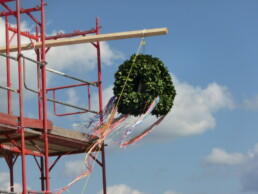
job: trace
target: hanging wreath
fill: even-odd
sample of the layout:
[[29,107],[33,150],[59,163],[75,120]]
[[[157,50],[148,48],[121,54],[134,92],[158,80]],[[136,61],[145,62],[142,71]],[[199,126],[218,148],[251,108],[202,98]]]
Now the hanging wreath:
[[[176,93],[171,77],[167,69],[164,65],[162,61],[149,55],[139,54],[141,55],[132,55],[129,61],[127,59],[124,63],[120,65],[118,70],[115,74],[115,81],[113,90],[115,96],[120,97],[124,85],[126,81],[125,87],[118,105],[118,112],[124,114],[128,114],[136,116],[143,114],[146,110],[155,97],[159,96],[160,98],[159,102],[151,114],[157,116],[165,115],[169,112],[173,105],[173,103]],[[130,75],[127,79],[127,77],[132,65],[133,65]]]

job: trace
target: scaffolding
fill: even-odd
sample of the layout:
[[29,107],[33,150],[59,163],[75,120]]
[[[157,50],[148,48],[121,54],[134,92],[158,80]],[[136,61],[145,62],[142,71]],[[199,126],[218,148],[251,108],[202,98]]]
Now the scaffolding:
[[[167,34],[167,29],[165,28],[135,31],[107,34],[100,34],[100,28],[99,19],[97,18],[95,27],[86,31],[76,31],[67,34],[59,33],[53,36],[47,36],[45,26],[45,8],[46,4],[44,0],[38,0],[39,5],[28,8],[23,8],[21,4],[22,0],[0,0],[0,4],[4,10],[0,10],[0,17],[4,18],[5,22],[5,46],[0,48],[0,57],[5,59],[6,67],[6,84],[0,84],[0,90],[6,91],[7,101],[7,111],[5,112],[0,108],[0,158],[4,158],[9,168],[10,174],[10,190],[5,193],[14,193],[14,166],[18,157],[21,157],[22,190],[22,194],[31,193],[27,188],[27,175],[26,156],[29,155],[34,158],[40,172],[41,188],[37,193],[51,193],[50,186],[50,172],[62,156],[74,154],[83,153],[90,148],[98,137],[91,136],[77,131],[70,130],[55,126],[52,122],[48,120],[48,101],[53,103],[53,111],[56,116],[64,116],[75,115],[85,113],[91,113],[101,115],[103,110],[102,95],[102,81],[101,60],[100,41],[104,41]],[[51,47],[61,46],[82,43],[90,43],[96,50],[97,69],[95,81],[88,81],[47,67],[47,54]],[[87,108],[57,100],[56,91],[77,87],[86,87]],[[24,106],[25,102],[24,95],[25,90],[34,93],[37,99],[37,118],[25,118]],[[59,75],[71,80],[74,80],[80,83],[48,88],[47,85],[47,72]],[[106,194],[106,176],[105,153],[105,143],[94,150],[94,152],[101,152],[101,162],[91,154],[90,155],[99,165],[102,169],[102,175],[103,193]],[[27,60],[36,66],[37,84],[37,89],[30,88],[26,82],[26,64]],[[34,34],[22,30],[21,21],[21,15],[25,15],[30,20],[35,23],[36,28]],[[18,86],[14,89],[11,78],[11,62],[17,64],[18,80]],[[97,88],[98,94],[98,110],[93,110],[91,104],[91,87]],[[56,108],[57,104],[73,108],[77,111],[67,113],[58,113]],[[13,94],[18,95],[18,114],[13,114],[14,104]],[[35,54],[35,59],[25,55],[23,50],[34,50]],[[55,157],[54,161],[50,166],[49,157]],[[15,27],[10,25],[9,20],[15,21]],[[52,92],[52,99],[46,95]],[[29,43],[23,44],[25,38]],[[16,56],[10,54],[15,51]]]
[[[4,52],[0,52],[0,57],[6,58],[6,85],[0,85],[0,89],[6,90],[7,96],[7,112],[3,113],[0,109],[0,157],[6,158],[5,159],[10,171],[10,192],[14,192],[14,172],[13,168],[18,157],[21,156],[21,169],[23,194],[28,193],[26,177],[27,177],[26,155],[33,156],[41,174],[41,193],[51,193],[50,188],[50,172],[62,156],[79,153],[84,153],[92,144],[93,140],[98,137],[94,137],[75,131],[69,130],[54,126],[52,122],[48,120],[47,100],[54,104],[54,113],[58,116],[65,116],[90,112],[96,114],[101,114],[103,106],[102,103],[102,80],[100,50],[100,42],[94,42],[90,43],[96,48],[97,68],[97,80],[93,82],[88,81],[74,77],[47,67],[47,52],[52,48],[46,45],[46,41],[61,39],[71,37],[85,36],[89,34],[100,35],[100,26],[98,18],[96,20],[96,27],[86,31],[74,31],[73,33],[65,34],[60,33],[54,36],[47,36],[45,28],[45,4],[44,0],[39,0],[39,4],[31,8],[23,8],[20,0],[0,0],[0,4],[5,9],[0,12],[0,16],[5,19],[5,43]],[[73,88],[76,87],[87,87],[88,107],[86,108],[56,100],[56,91],[68,88]],[[38,119],[25,118],[24,110],[24,91],[26,90],[35,93],[38,99]],[[47,88],[47,71],[80,82],[77,84],[68,85],[52,88]],[[29,88],[26,82],[26,60],[35,64],[37,69],[37,89]],[[31,58],[23,54],[22,43],[22,39],[26,38],[31,44],[41,43],[40,47],[34,48],[36,59]],[[32,34],[21,30],[21,14],[27,15],[29,19],[35,23],[36,27],[36,33]],[[101,151],[102,161],[97,162],[102,167],[103,187],[104,194],[106,192],[105,155],[104,145],[96,151]],[[98,92],[99,110],[91,110],[91,87],[97,87]],[[11,62],[17,64],[18,74],[18,88],[12,88],[11,71]],[[77,109],[79,111],[60,114],[56,112],[56,104],[59,104]],[[19,115],[13,115],[13,93],[17,93],[19,100]],[[12,45],[17,46],[17,56],[10,55]],[[12,27],[9,23],[10,18],[15,21],[17,27]],[[52,165],[49,164],[49,157],[56,157]],[[46,95],[51,92],[54,94],[52,99]]]

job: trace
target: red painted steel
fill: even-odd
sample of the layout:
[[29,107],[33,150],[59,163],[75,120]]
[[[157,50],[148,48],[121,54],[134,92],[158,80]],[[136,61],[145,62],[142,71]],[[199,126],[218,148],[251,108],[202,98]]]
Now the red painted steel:
[[[46,89],[47,87],[46,82],[47,78],[46,71],[46,62],[45,65],[42,66],[42,80],[43,106],[43,120],[44,134],[45,154],[45,176],[46,192],[49,192],[50,190],[50,185],[49,166],[49,158],[48,139],[48,135],[47,116],[47,93]],[[41,61],[44,62],[46,61],[46,56],[45,49],[46,51],[45,42],[45,36],[46,38],[45,29],[45,11],[44,7],[45,5],[44,0],[41,0],[41,40],[42,44],[41,51]]]
[[64,33],[56,33],[58,34],[54,36],[50,36],[46,37],[46,40],[50,40],[62,38],[65,38],[77,36],[84,36],[88,34],[96,33],[96,30],[94,29],[90,29],[92,30],[84,31],[80,31],[78,30],[73,32],[75,33],[62,34]]
[[[16,11],[2,12],[0,12],[0,16],[11,16],[15,14],[16,15],[21,15],[19,14],[34,12],[41,11],[41,7],[39,5],[38,7],[27,9],[20,9]],[[19,0],[16,0],[17,3]],[[19,4],[20,6],[20,1]]]
[[[34,35],[29,33],[30,32],[25,31],[21,31],[20,34],[25,37],[38,41],[39,38],[38,37]],[[17,28],[14,28],[10,26],[9,27],[8,25],[7,30],[11,31],[15,33],[17,33]],[[6,18],[8,18],[7,16]]]
[[[98,71],[98,80],[99,84],[98,88],[99,98],[99,111],[101,115],[103,110],[103,105],[102,98],[103,100],[102,93],[102,79],[101,62],[100,44],[98,41],[96,44],[97,51],[97,55]],[[103,141],[101,153],[102,155],[102,170],[103,188],[103,193],[106,194],[107,194],[106,185],[106,171],[105,156],[105,152],[104,143]],[[99,23],[99,18],[96,18],[96,33],[97,35],[100,34],[100,29],[101,27]],[[100,117],[100,122],[102,123],[103,121],[103,117]]]
[[0,0],[0,3],[3,3],[15,1],[16,0]]
[[[64,34],[60,33],[54,36],[46,37],[45,22],[45,0],[39,0],[41,5],[31,8],[23,9],[21,6],[21,0],[0,0],[0,4],[8,11],[0,11],[0,17],[5,16],[6,44],[6,53],[8,56],[10,45],[16,34],[17,37],[16,42],[18,48],[17,62],[18,66],[18,85],[19,107],[19,115],[17,116],[12,115],[12,91],[7,91],[8,114],[0,113],[0,127],[6,127],[6,131],[1,131],[0,135],[5,135],[7,138],[3,141],[7,143],[13,142],[14,146],[8,145],[1,142],[0,149],[5,150],[5,152],[11,154],[7,162],[10,170],[10,182],[12,186],[14,182],[13,166],[18,156],[18,154],[14,160],[12,153],[18,153],[21,157],[22,179],[23,194],[25,194],[27,190],[26,171],[26,155],[31,155],[40,157],[40,165],[37,161],[41,175],[41,189],[46,193],[50,193],[50,170],[54,167],[61,157],[63,155],[75,154],[85,152],[85,150],[89,145],[79,141],[54,137],[48,133],[52,128],[52,123],[48,121],[47,108],[47,92],[54,92],[59,89],[72,88],[82,86],[86,86],[87,94],[88,108],[91,109],[91,91],[90,84],[85,83],[75,84],[52,88],[47,88],[46,79],[47,81],[46,66],[46,54],[50,48],[46,48],[45,44],[45,40],[64,38],[76,36],[85,36],[89,34],[100,34],[99,18],[96,19],[96,27],[87,31],[81,31],[77,30],[72,33]],[[21,45],[21,36],[28,38],[31,42],[33,40],[42,42],[42,47],[35,50],[37,61],[45,64],[41,66],[37,65],[38,84],[39,91],[38,94],[38,119],[29,119],[24,117],[24,102],[23,75],[23,69]],[[25,144],[25,127],[26,127],[43,131],[43,136],[31,136],[26,138],[26,141],[32,141],[34,139],[44,142],[44,152],[39,149],[37,151],[26,149]],[[92,43],[95,47],[97,51],[97,60],[98,68],[97,77],[98,81],[94,82],[98,88],[99,100],[99,114],[101,114],[103,110],[102,93],[102,80],[100,48],[100,42]],[[25,31],[21,31],[21,14],[26,14],[30,19],[36,23],[36,31],[35,35]],[[67,141],[75,149],[73,151],[58,153],[53,153],[49,154],[49,143],[55,143],[59,145],[67,146]],[[104,194],[106,194],[105,154],[104,145],[100,149],[94,151],[102,151],[102,162],[103,188]],[[11,88],[12,84],[11,82],[10,59],[6,58],[7,87]],[[8,24],[10,15],[16,20],[16,28],[12,27]],[[49,166],[49,156],[58,156],[50,168]],[[86,111],[85,111],[71,113],[59,114],[61,116],[65,116],[88,112]],[[34,12],[41,12],[38,15],[40,19],[37,19],[32,13]],[[7,6],[8,2],[15,2],[15,6]],[[20,136],[10,136],[18,133],[20,133]],[[30,143],[36,147],[37,148],[36,144]],[[14,33],[10,36],[10,32]]]
[[[10,58],[6,58],[6,71],[7,83],[7,87],[11,88],[11,80],[10,63]],[[8,16],[6,16],[5,19],[6,35],[6,54],[8,55],[10,54],[9,49],[10,43],[9,39],[8,24]],[[12,114],[12,108],[11,99],[12,97],[11,92],[9,89],[7,92],[8,113],[8,114]]]
[[41,24],[30,12],[26,12],[27,15],[37,24],[39,25],[37,26],[41,26]]
[[[1,140],[1,143],[9,143],[12,141],[10,140],[17,142],[15,141],[19,142],[20,141],[20,137],[16,137],[18,138],[12,138],[8,139],[8,138],[4,140]],[[33,140],[38,139],[41,137],[39,135],[36,135],[32,136],[26,137],[26,140],[31,140],[29,141]],[[16,146],[19,147],[21,146]]]
[[16,12],[15,12],[17,20],[16,19],[17,27],[17,34],[18,58],[18,69],[19,91],[19,95],[20,121],[20,126],[21,139],[21,143],[22,171],[22,178],[23,194],[25,194],[27,189],[26,180],[26,169],[25,144],[25,139],[23,123],[24,115],[24,110],[23,91],[23,78],[22,74],[23,70],[21,56],[20,58],[21,50],[21,34],[20,36],[21,27],[20,10],[21,12],[20,0],[16,0]]
[[[48,88],[47,91],[52,91],[53,93],[53,99],[56,100],[56,95],[55,91],[57,90],[71,88],[83,86],[88,86],[88,90],[87,88],[88,94],[88,109],[91,109],[91,100],[90,96],[91,98],[90,89],[90,85],[86,83],[82,83],[78,84],[75,84],[71,85],[63,86],[52,88]],[[56,104],[57,103],[53,102],[54,114],[57,116],[68,116],[78,114],[86,113],[89,111],[82,111],[69,113],[59,114],[57,112]],[[94,82],[92,83],[96,83],[98,82]]]
[[[41,80],[42,80],[40,67],[41,66],[37,65],[38,84],[39,91],[38,94],[38,113],[39,117],[38,115],[39,120],[43,120],[43,115],[42,108],[43,110],[42,99],[42,84]],[[41,58],[40,53],[38,48],[37,50],[35,50],[37,58],[37,61],[42,61],[40,60]],[[36,28],[36,36],[39,37],[39,30],[37,25]],[[39,40],[38,41],[39,43]]]
[[[19,122],[21,119],[21,118],[16,116],[4,113],[0,113],[0,123],[3,124],[8,125],[7,129],[8,127],[9,129],[11,125],[12,126],[18,127],[20,125]],[[23,118],[23,126],[29,128],[41,130],[43,129],[43,125],[42,121],[41,121],[37,119],[27,118]],[[48,130],[51,130],[53,126],[53,123],[49,121],[48,122]],[[13,128],[13,130],[16,130],[16,128]]]
[[[3,7],[4,7],[11,13],[16,17],[16,15],[12,9],[4,3],[1,3]],[[7,16],[6,15],[6,17],[7,17]]]
[[[17,153],[21,153],[21,150],[18,148],[17,147],[4,144],[0,144],[0,148],[3,149],[13,152]],[[24,154],[29,155],[42,157],[43,156],[45,156],[41,153],[36,151],[28,150],[30,149],[25,149],[23,150]]]

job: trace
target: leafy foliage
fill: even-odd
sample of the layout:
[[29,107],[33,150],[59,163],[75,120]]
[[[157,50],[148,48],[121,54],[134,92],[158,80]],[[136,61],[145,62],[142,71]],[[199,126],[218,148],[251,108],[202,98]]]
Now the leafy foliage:
[[167,69],[164,65],[162,61],[149,55],[140,54],[136,58],[134,64],[135,55],[131,56],[130,60],[126,60],[122,65],[120,65],[118,70],[115,74],[115,81],[113,90],[115,95],[119,98],[131,67],[133,65],[131,73],[128,79],[126,84],[120,101],[118,105],[118,112],[124,114],[128,114],[132,115],[137,116],[144,113],[155,97],[159,96],[160,100],[156,108],[152,111],[152,115],[160,116],[165,115],[169,112],[173,105],[173,103],[176,93],[171,77]]

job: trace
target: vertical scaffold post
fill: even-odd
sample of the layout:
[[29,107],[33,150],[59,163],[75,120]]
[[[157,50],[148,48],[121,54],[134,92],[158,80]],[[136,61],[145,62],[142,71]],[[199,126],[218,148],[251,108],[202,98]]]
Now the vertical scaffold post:
[[45,183],[44,168],[44,158],[42,157],[40,157],[40,169],[41,177],[40,175],[41,185],[41,190],[44,191],[45,189]]
[[50,192],[50,186],[49,167],[49,157],[48,134],[47,115],[47,100],[46,87],[47,89],[46,82],[46,56],[45,37],[46,37],[45,32],[45,10],[44,6],[45,6],[44,0],[41,0],[41,40],[42,44],[41,49],[41,59],[44,64],[43,63],[42,70],[42,83],[43,111],[43,120],[44,134],[44,138],[45,154],[44,152],[45,158],[45,182],[46,192]]
[[18,56],[18,66],[19,92],[19,112],[20,116],[19,125],[21,136],[21,153],[22,173],[22,178],[23,194],[26,194],[26,189],[27,191],[26,184],[26,163],[25,148],[25,144],[24,125],[24,115],[23,88],[23,70],[21,54],[21,35],[20,12],[21,9],[20,4],[20,0],[16,0],[16,11],[17,31],[17,36]]
[[9,158],[9,163],[10,177],[10,184],[11,190],[10,188],[11,192],[14,192],[14,178],[13,173],[14,173],[13,169],[14,165],[14,157],[12,153],[10,153]]
[[[9,49],[10,45],[9,34],[9,28],[8,30],[9,23],[8,16],[6,16],[5,19],[5,24],[6,30],[5,28],[6,34],[6,54],[9,55],[10,53]],[[6,65],[7,81],[7,87],[11,88],[11,78],[10,74],[11,76],[10,65],[10,58],[7,57],[6,60]],[[11,91],[9,90],[8,89],[7,94],[8,111],[8,114],[12,114],[12,110],[11,97]]]
[[[103,110],[103,106],[102,87],[102,79],[101,62],[100,44],[99,42],[96,43],[97,47],[97,54],[98,72],[98,83],[99,83],[98,87],[99,99],[99,111],[101,115]],[[106,194],[107,194],[106,187],[106,176],[105,151],[105,144],[103,141],[101,149],[102,163],[102,170],[103,188],[103,193]],[[99,35],[100,33],[100,27],[101,27],[99,23],[99,18],[96,18],[96,34]],[[103,120],[102,116],[101,118],[100,116],[100,122],[104,121]]]
[[[37,82],[39,90],[38,95],[38,118],[41,120],[43,120],[42,103],[42,83],[41,68],[38,64],[37,67],[37,69],[38,83]],[[40,50],[41,49],[37,49],[36,48],[35,53],[36,51],[37,61],[41,61]],[[40,37],[39,33],[39,29],[37,25],[36,28],[36,37],[37,37]],[[41,41],[40,40],[39,38],[38,39],[37,41]]]

